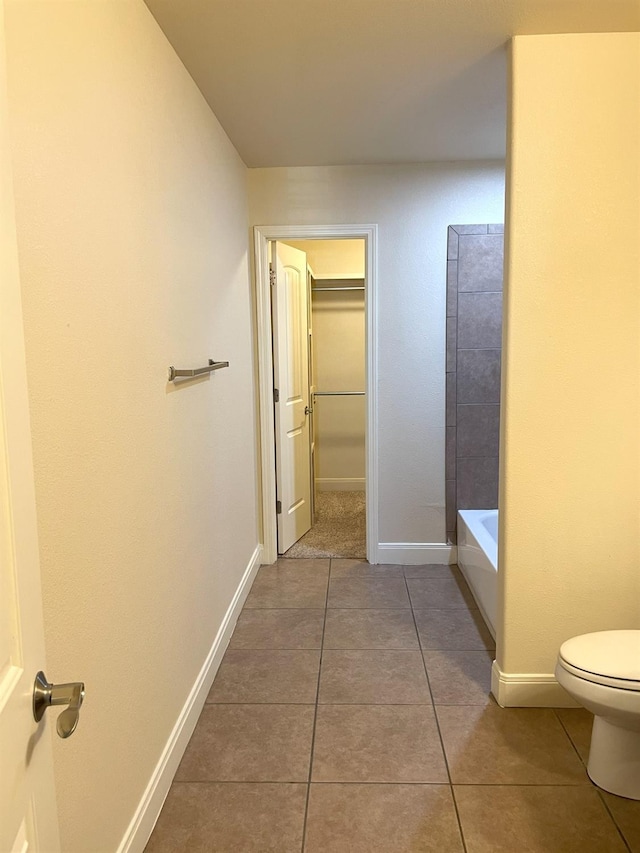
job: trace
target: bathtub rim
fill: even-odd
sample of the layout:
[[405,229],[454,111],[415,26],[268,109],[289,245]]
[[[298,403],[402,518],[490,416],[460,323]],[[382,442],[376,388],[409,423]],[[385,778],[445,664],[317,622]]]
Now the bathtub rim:
[[458,565],[469,586],[483,618],[492,636],[496,640],[497,603],[498,589],[497,544],[486,528],[481,522],[481,518],[490,514],[499,516],[497,508],[488,510],[458,510]]
[[491,565],[496,572],[498,571],[498,540],[493,538],[488,530],[482,523],[482,518],[489,515],[499,517],[499,513],[498,509],[482,509],[480,510],[459,510],[458,514],[474,537],[478,545],[487,557]]

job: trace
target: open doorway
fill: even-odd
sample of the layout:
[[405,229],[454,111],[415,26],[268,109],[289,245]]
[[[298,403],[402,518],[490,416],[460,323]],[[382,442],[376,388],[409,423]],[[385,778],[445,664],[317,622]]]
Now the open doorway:
[[259,368],[260,387],[263,561],[272,563],[278,556],[295,557],[342,556],[377,562],[377,454],[375,360],[375,226],[283,227],[256,227],[255,232]]
[[[276,241],[271,244],[271,265],[276,277],[272,290],[272,325],[274,345],[274,386],[280,390],[279,403],[275,403],[276,487],[278,506],[278,555],[291,558],[336,557],[366,559],[366,446],[365,240],[361,239]],[[287,395],[281,393],[300,367],[303,381],[308,376],[306,389],[286,387]],[[302,490],[308,470],[310,475],[306,493]],[[296,315],[304,319],[306,303],[306,329]],[[297,292],[306,284],[306,294]],[[300,446],[297,450],[290,446],[297,441]]]

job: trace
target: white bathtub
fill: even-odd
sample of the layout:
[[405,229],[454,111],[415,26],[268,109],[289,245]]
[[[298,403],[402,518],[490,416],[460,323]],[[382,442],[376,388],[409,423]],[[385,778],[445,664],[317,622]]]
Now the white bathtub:
[[494,638],[497,609],[497,569],[498,509],[494,510],[458,510],[457,542],[458,563],[469,585],[480,610]]

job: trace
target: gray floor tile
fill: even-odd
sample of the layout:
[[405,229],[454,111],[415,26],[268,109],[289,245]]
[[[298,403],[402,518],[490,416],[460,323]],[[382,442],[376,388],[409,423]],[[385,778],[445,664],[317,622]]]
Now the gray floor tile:
[[438,705],[485,705],[490,702],[491,672],[493,653],[483,650],[481,651],[427,651],[423,653],[434,703]]
[[420,651],[394,650],[325,650],[323,654],[318,701],[323,704],[431,704],[431,697]]
[[449,780],[432,707],[427,705],[319,705],[318,709],[311,780],[318,782],[400,782],[445,783]]
[[306,560],[282,559],[273,565],[261,567],[245,603],[245,608],[325,608],[329,568],[329,559]]
[[293,558],[279,557],[274,564],[260,566],[259,575],[262,576],[284,571],[288,573],[311,574],[321,574],[328,577],[330,566],[330,558]]
[[625,839],[632,853],[640,853],[640,801],[635,801],[620,797],[600,790],[600,795],[603,799],[620,831]]
[[326,619],[324,645],[324,649],[418,649],[419,645],[413,615],[409,609],[394,610],[390,609],[328,609]]
[[411,604],[414,609],[467,609],[476,607],[475,602],[462,576],[453,578],[415,579],[407,579],[407,584],[411,600]]
[[493,703],[484,706],[437,706],[436,710],[453,784],[540,785],[567,784],[590,785],[585,769],[555,715],[551,709],[518,708],[504,709]]
[[315,707],[302,705],[205,705],[197,725],[175,777],[177,781],[306,782],[308,778]]
[[258,650],[228,649],[224,657],[206,701],[212,703],[315,703],[320,663],[320,650]]
[[474,609],[451,609],[440,609],[414,610],[415,619],[422,648],[426,650],[472,650],[491,649],[495,648],[494,641],[479,611]]
[[583,761],[586,765],[588,758],[594,717],[590,712],[582,708],[564,708],[562,709],[556,709],[556,713]]
[[354,578],[341,578],[331,579],[329,587],[328,608],[363,608],[367,609],[388,608],[410,608],[410,604],[404,578],[373,578],[358,577]]
[[433,564],[424,564],[418,565],[404,566],[404,578],[411,578],[422,579],[449,578],[460,577],[460,569],[455,565]]
[[[582,709],[500,709],[488,695],[494,644],[457,567],[435,565],[374,567],[357,560],[333,560],[312,560],[284,560],[260,569],[146,852],[183,851],[276,851],[280,853],[301,849],[308,776],[312,769],[305,853],[436,851],[458,853],[462,850],[436,714],[459,806],[467,853],[575,853],[615,853],[626,849],[640,853],[640,805],[594,789],[585,772],[592,716]],[[322,671],[319,655],[324,631]],[[320,674],[319,706],[315,706]]]
[[324,621],[324,609],[291,609],[245,609],[240,615],[229,645],[229,649],[315,649],[321,647]]
[[199,783],[177,783],[172,786],[157,824],[145,849],[145,853],[230,853],[235,850],[244,853],[297,853],[301,850],[307,787],[303,784]]
[[399,565],[372,565],[365,561],[333,558],[331,561],[331,578],[363,577],[372,578],[392,578],[403,577],[403,567]]
[[519,850],[534,853],[625,853],[625,846],[595,789],[580,787],[550,786],[483,786],[454,786],[462,829],[468,853],[514,853]]
[[449,786],[434,785],[336,784],[311,784],[305,846],[305,853],[412,853],[419,851],[426,853],[462,853],[463,848],[452,796]]

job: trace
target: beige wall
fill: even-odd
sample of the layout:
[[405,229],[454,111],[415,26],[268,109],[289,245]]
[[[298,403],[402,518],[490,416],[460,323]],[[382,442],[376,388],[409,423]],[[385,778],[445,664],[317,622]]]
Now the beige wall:
[[385,166],[302,167],[249,170],[249,203],[251,225],[314,225],[378,223],[379,321],[378,325],[379,465],[379,525],[381,543],[446,543],[444,506],[445,366],[445,301],[447,225],[454,223],[501,222],[503,217],[504,165],[497,162]]
[[[62,841],[65,853],[114,851],[120,843],[257,544],[250,294],[247,261],[246,169],[142,0],[108,2],[51,2],[7,4],[7,37],[17,221],[33,433],[49,678],[56,681],[84,678],[88,692],[78,730],[69,741],[54,743]],[[167,365],[198,366],[211,357],[230,360],[230,368],[179,389],[166,382]]]
[[308,263],[316,277],[323,278],[328,278],[344,276],[353,277],[364,277],[364,242],[359,239],[345,239],[343,240],[305,240],[288,242],[306,253]]
[[639,381],[640,235],[640,35],[636,34],[521,36],[513,41],[511,77],[510,163],[508,170],[508,200],[502,412],[500,570],[502,622],[499,630],[498,665],[506,673],[552,673],[559,644],[575,634],[606,629],[640,628]]

